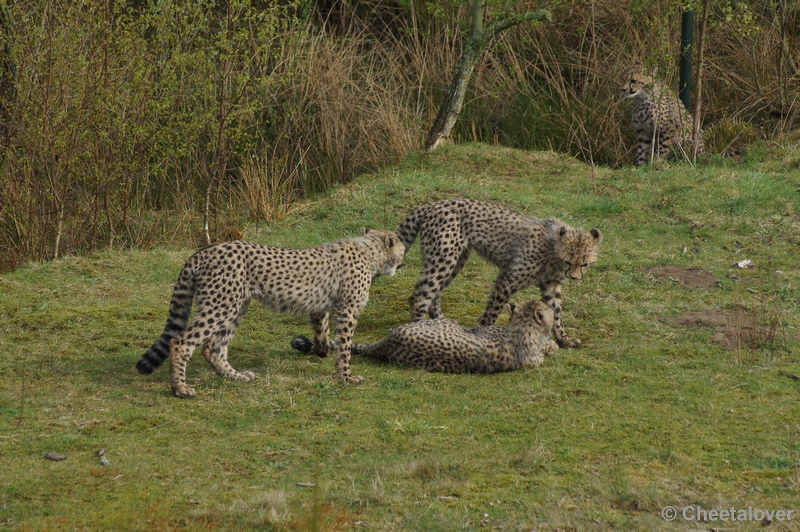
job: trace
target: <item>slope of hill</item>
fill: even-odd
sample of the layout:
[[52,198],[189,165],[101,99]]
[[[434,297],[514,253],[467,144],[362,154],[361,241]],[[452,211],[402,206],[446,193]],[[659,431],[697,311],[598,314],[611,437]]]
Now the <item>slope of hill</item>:
[[[717,518],[698,525],[696,506],[706,510],[795,510],[793,522],[772,517],[777,530],[797,527],[800,483],[800,341],[800,192],[797,150],[755,147],[752,156],[735,163],[719,160],[694,168],[679,164],[647,169],[592,169],[567,156],[469,144],[411,156],[403,162],[297,206],[287,219],[270,226],[249,226],[244,238],[273,245],[304,246],[355,234],[361,226],[395,228],[410,210],[426,201],[458,195],[500,201],[537,217],[560,217],[575,227],[599,227],[604,234],[599,263],[582,281],[564,285],[565,325],[585,343],[577,350],[562,350],[539,369],[494,375],[439,375],[355,358],[354,371],[367,379],[361,386],[345,386],[334,377],[333,360],[297,355],[288,344],[295,335],[310,333],[306,317],[274,314],[254,304],[230,347],[232,365],[257,372],[260,380],[247,384],[224,381],[196,353],[188,372],[198,397],[182,401],[171,396],[166,366],[147,378],[136,375],[134,363],[162,331],[173,281],[191,250],[104,253],[30,265],[0,278],[0,439],[1,524],[7,528],[176,529],[444,529],[631,530],[733,526]],[[377,279],[356,332],[356,341],[374,340],[408,319],[407,302],[421,263],[416,244],[396,277]],[[443,296],[443,312],[465,325],[475,324],[497,271],[476,255]],[[677,509],[677,518],[668,525],[661,515],[668,505]],[[50,451],[67,457],[61,462],[43,458]],[[539,297],[532,287],[514,299]]]

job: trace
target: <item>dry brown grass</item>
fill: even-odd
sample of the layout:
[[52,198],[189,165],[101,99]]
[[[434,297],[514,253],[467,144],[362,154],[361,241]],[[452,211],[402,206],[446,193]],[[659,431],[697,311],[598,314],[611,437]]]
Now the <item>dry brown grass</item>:
[[[308,21],[297,20],[291,10],[219,12],[196,6],[184,11],[167,1],[149,22],[92,4],[83,10],[64,0],[50,0],[35,8],[22,1],[8,8],[15,32],[0,18],[0,35],[12,53],[0,54],[7,71],[1,90],[14,96],[0,114],[2,138],[0,170],[0,268],[9,269],[23,262],[111,247],[147,247],[168,238],[192,242],[207,189],[213,183],[210,219],[227,225],[210,231],[223,236],[248,220],[279,219],[296,196],[318,192],[394,161],[420,147],[464,45],[457,26],[466,13],[456,8],[433,12],[419,2],[319,3]],[[619,100],[618,75],[636,59],[645,60],[672,88],[677,88],[680,18],[677,0],[660,0],[636,6],[608,0],[560,3],[553,11],[553,23],[521,25],[506,32],[479,63],[453,141],[473,140],[529,149],[565,151],[595,165],[623,166],[631,163],[633,142],[626,103]],[[798,82],[797,9],[752,2],[717,7],[710,14],[702,108],[704,126],[709,132],[709,151],[738,157],[757,138],[779,139],[796,126]],[[148,24],[158,28],[156,40]]]

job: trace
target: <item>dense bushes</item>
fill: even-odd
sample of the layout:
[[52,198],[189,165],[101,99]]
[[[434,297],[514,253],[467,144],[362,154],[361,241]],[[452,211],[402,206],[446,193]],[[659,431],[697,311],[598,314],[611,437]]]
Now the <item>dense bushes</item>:
[[[243,221],[279,218],[297,195],[319,191],[419,148],[457,60],[461,42],[457,23],[467,14],[456,2],[397,2],[221,1],[23,0],[0,8],[1,43],[0,110],[0,267],[112,246],[146,247],[156,242],[197,239],[206,206],[209,214],[208,234],[215,240],[239,236]],[[677,0],[622,3],[559,1],[550,24],[521,26],[507,32],[478,66],[455,139],[495,142],[526,148],[554,148],[603,164],[625,164],[630,160],[626,105],[619,105],[617,75],[637,56],[651,61],[674,86],[680,17]],[[715,1],[710,17],[704,124],[755,122],[763,134],[780,133],[793,125],[797,87],[795,60],[796,9]],[[727,126],[716,133],[722,146],[731,141],[724,133],[744,128]]]

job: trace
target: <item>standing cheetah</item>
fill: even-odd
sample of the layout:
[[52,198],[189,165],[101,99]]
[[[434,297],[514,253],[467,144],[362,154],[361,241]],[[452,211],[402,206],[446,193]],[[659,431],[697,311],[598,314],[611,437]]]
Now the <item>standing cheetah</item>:
[[477,325],[492,325],[512,294],[535,283],[541,290],[543,299],[554,311],[554,331],[556,339],[561,347],[576,347],[580,345],[580,339],[567,337],[562,324],[561,283],[566,279],[580,279],[597,260],[602,234],[597,228],[588,231],[571,228],[559,219],[543,220],[527,216],[499,204],[465,199],[439,201],[421,206],[410,214],[396,232],[408,250],[419,233],[423,267],[410,300],[411,320],[422,320],[426,314],[435,319],[443,317],[440,306],[442,292],[464,267],[472,250],[499,267],[501,271],[489,296],[487,306]]
[[[351,384],[361,382],[364,378],[350,375],[350,346],[358,315],[367,303],[372,279],[382,274],[392,276],[403,259],[405,249],[395,232],[362,229],[360,237],[344,239],[307,249],[278,248],[239,241],[217,244],[201,249],[189,258],[179,276],[172,295],[168,318],[163,334],[135,365],[141,374],[150,374],[169,356],[172,391],[179,397],[192,397],[196,392],[186,384],[186,368],[196,346],[203,344],[202,354],[219,374],[232,380],[248,382],[256,378],[252,372],[238,372],[227,361],[228,345],[246,313],[251,297],[277,312],[309,313],[315,336],[310,350],[323,357],[330,351],[329,316],[333,312],[337,345],[336,366],[340,377]],[[197,312],[189,322],[189,316],[194,297]]]
[[462,328],[457,322],[447,319],[422,320],[409,323],[392,330],[387,338],[371,344],[353,344],[352,351],[355,356],[366,356],[421,368],[431,371],[453,373],[492,373],[542,365],[545,355],[553,355],[559,348],[550,338],[554,320],[553,310],[540,301],[528,301],[515,306],[511,304],[511,315],[507,326],[480,326],[468,329]]
[[[653,161],[654,156],[663,157],[674,155],[686,158],[692,153],[693,140],[693,119],[673,92],[660,81],[654,81],[653,77],[645,72],[644,65],[637,61],[623,76],[622,92],[624,97],[633,99],[632,112],[632,124],[637,136],[637,147],[636,162],[639,167]],[[698,154],[702,151],[702,135],[698,141]]]

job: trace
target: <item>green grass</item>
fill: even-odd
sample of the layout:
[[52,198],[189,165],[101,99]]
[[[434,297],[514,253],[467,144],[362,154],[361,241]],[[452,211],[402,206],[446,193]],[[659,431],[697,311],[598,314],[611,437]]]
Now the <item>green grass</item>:
[[[589,168],[567,156],[463,144],[419,155],[296,207],[287,219],[271,226],[248,226],[246,239],[277,245],[306,246],[356,233],[361,226],[394,228],[416,204],[457,195],[501,201],[537,217],[559,217],[580,228],[600,227],[604,234],[600,260],[584,280],[564,286],[565,324],[569,333],[585,341],[581,349],[561,351],[538,369],[494,375],[443,375],[356,359],[353,370],[367,379],[361,386],[345,386],[334,377],[333,361],[294,354],[288,344],[293,336],[310,332],[304,317],[273,314],[254,304],[230,347],[233,366],[258,372],[260,379],[249,385],[222,380],[197,353],[189,367],[189,382],[199,394],[192,400],[171,397],[166,366],[147,378],[136,375],[134,363],[161,332],[174,279],[191,250],[104,253],[30,265],[0,278],[0,437],[0,526],[12,529],[86,529],[443,530],[484,528],[554,530],[760,529],[761,523],[663,521],[661,507],[800,509],[800,383],[780,372],[800,376],[800,173],[793,151],[761,147],[764,154],[734,163],[718,159],[696,168],[672,164],[648,169],[597,169],[595,193]],[[416,244],[396,277],[377,279],[355,335],[358,341],[374,340],[408,319],[407,302],[421,263]],[[443,296],[445,314],[472,326],[482,310],[496,270],[475,256]],[[658,265],[703,268],[717,283],[698,290],[648,271]],[[728,316],[731,326],[686,318],[700,315]],[[791,523],[772,523],[773,530],[798,529],[799,514]],[[43,459],[48,451],[68,456],[62,463]],[[732,264],[746,257],[756,269],[739,269]],[[96,451],[104,448],[111,465],[101,466]],[[532,287],[514,299],[539,297]]]

